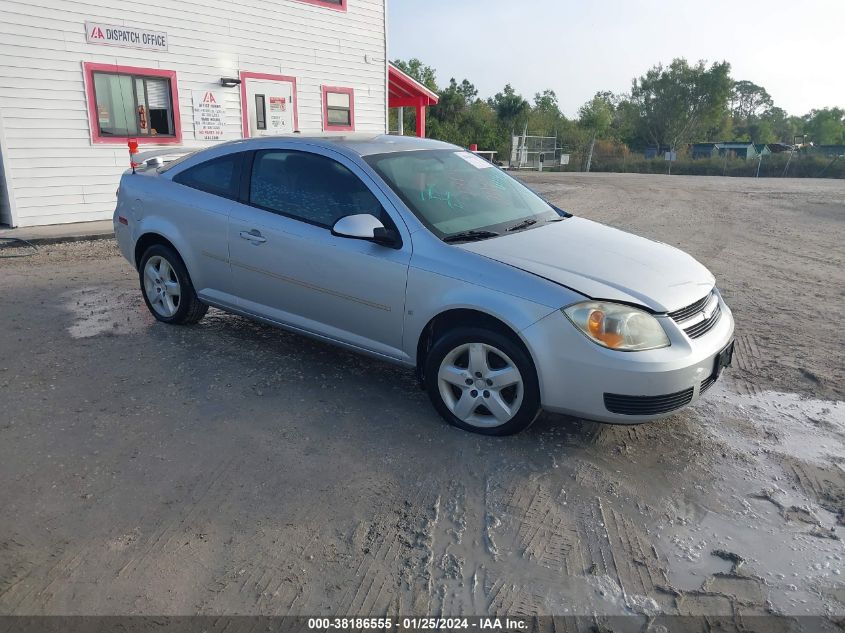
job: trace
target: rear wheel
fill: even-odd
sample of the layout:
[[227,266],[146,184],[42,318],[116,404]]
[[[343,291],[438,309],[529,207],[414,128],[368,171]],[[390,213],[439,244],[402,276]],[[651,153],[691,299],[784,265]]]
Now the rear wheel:
[[539,386],[533,363],[521,345],[501,333],[479,328],[459,328],[444,335],[431,349],[426,360],[426,387],[436,410],[451,424],[468,431],[489,435],[506,435],[516,433],[528,427],[536,418],[540,410]]
[[207,312],[208,306],[199,301],[184,264],[175,250],[165,244],[156,244],[147,249],[141,259],[139,270],[140,285],[145,302],[151,313],[160,321],[171,324],[192,324],[198,322]]

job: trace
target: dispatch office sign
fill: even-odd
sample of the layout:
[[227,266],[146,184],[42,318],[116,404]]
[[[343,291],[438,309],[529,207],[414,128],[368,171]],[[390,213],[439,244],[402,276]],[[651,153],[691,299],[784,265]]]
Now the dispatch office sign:
[[86,40],[89,44],[107,45],[158,51],[168,51],[167,33],[127,26],[113,25],[91,22],[85,22]]

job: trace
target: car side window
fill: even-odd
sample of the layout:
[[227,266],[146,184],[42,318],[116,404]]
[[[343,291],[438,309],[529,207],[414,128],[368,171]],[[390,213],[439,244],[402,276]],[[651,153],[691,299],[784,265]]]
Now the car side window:
[[288,150],[264,150],[255,153],[250,183],[250,204],[277,213],[330,229],[338,219],[349,215],[367,213],[382,218],[383,214],[380,202],[360,179],[347,168],[335,160],[320,155]]
[[173,177],[173,181],[195,189],[226,198],[236,200],[239,194],[241,167],[243,159],[243,153],[234,153],[206,161],[187,169]]

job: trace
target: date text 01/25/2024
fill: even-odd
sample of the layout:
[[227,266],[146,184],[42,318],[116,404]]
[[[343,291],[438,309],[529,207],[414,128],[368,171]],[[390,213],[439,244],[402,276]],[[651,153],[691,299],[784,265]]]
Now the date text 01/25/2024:
[[344,618],[309,618],[307,625],[309,630],[388,630],[393,629],[409,631],[452,630],[471,630],[522,631],[528,629],[528,623],[524,620],[517,618],[482,617],[468,618],[409,617],[401,618],[388,618],[346,617]]

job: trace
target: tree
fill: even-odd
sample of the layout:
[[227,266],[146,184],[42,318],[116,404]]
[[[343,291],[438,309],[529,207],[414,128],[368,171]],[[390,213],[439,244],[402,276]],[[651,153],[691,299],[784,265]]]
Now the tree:
[[731,111],[735,120],[745,121],[760,114],[773,106],[773,101],[770,95],[764,88],[746,80],[734,81],[729,103]]
[[412,58],[406,62],[402,60],[397,59],[392,62],[395,66],[434,92],[438,91],[436,79],[436,72],[432,67],[425,65],[417,58]]
[[588,173],[591,167],[593,151],[595,144],[596,136],[602,136],[607,133],[613,120],[614,108],[607,93],[597,93],[592,100],[583,105],[579,111],[579,123],[583,128],[592,132],[588,155],[585,169]]
[[597,93],[591,100],[583,105],[579,110],[579,124],[583,127],[599,135],[603,135],[608,131],[613,120],[614,108],[605,94]]
[[540,93],[535,93],[534,104],[534,110],[545,113],[560,117],[560,113],[558,101],[556,94],[553,90],[547,89]]
[[462,80],[461,84],[457,85],[453,77],[450,82],[450,87],[463,96],[466,103],[468,105],[474,101],[477,97],[478,91],[474,85],[466,79]]
[[466,79],[460,87],[456,82],[454,78],[451,78],[449,87],[439,92],[439,101],[437,105],[431,107],[431,117],[437,119],[444,123],[449,122],[456,122],[460,114],[464,111],[468,104],[467,94],[475,89]]
[[553,90],[547,89],[543,91],[536,93],[534,99],[534,107],[530,109],[528,117],[528,127],[532,133],[552,136],[557,134],[564,119],[560,111],[556,94]]
[[726,109],[731,92],[732,82],[729,76],[730,66],[727,62],[715,63],[708,69],[704,60],[691,67],[685,59],[675,59],[668,68],[658,65],[649,70],[645,75],[633,81],[631,100],[637,104],[644,127],[649,138],[658,148],[667,147],[673,151],[682,144],[692,141],[704,131],[718,126]]
[[772,107],[760,116],[760,120],[764,121],[770,125],[775,142],[781,142],[791,144],[793,143],[795,135],[800,133],[803,128],[803,123],[800,118],[789,116],[782,108],[776,107]]
[[818,110],[815,109],[803,117],[803,132],[809,135],[809,140],[818,145],[845,144],[845,111],[841,108],[826,108]]
[[518,125],[523,125],[527,122],[527,118],[530,111],[530,105],[521,95],[517,94],[511,85],[507,84],[502,91],[487,101],[491,108],[495,111],[500,122],[505,129],[513,130]]
[[746,127],[748,139],[753,143],[757,144],[761,143],[765,144],[777,142],[777,139],[772,124],[768,119],[755,117],[750,120]]

